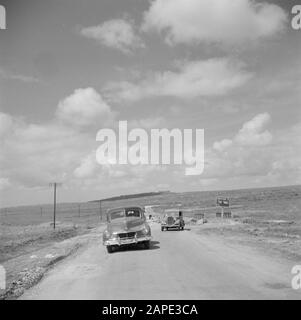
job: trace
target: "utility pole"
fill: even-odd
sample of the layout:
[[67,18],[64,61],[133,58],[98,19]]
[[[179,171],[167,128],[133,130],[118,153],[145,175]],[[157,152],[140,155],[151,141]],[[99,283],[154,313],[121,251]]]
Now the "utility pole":
[[54,182],[49,184],[51,185],[49,186],[53,186],[54,188],[54,199],[53,214],[53,227],[55,230],[56,222],[56,192],[57,186],[61,185],[61,183]]
[[99,204],[100,208],[99,206],[100,213],[100,219],[102,222],[102,204],[100,199]]
[[80,212],[81,208],[81,204],[78,204],[78,214],[80,218],[80,216],[81,210]]

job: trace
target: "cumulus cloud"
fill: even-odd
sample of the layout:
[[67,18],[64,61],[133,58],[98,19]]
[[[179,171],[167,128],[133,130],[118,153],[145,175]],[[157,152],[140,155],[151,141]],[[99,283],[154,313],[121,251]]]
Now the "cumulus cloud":
[[224,140],[214,142],[213,147],[214,149],[219,151],[223,151],[232,145],[233,141],[229,139],[222,139]]
[[[204,178],[238,178],[243,176],[254,177],[265,177],[263,181],[268,181],[267,176],[275,175],[280,177],[293,171],[297,172],[300,171],[301,167],[297,165],[301,157],[301,153],[296,153],[297,146],[296,139],[299,130],[292,128],[284,135],[279,131],[276,136],[277,144],[271,144],[274,135],[266,129],[271,120],[271,116],[266,112],[257,115],[250,120],[244,123],[239,131],[232,138],[214,142],[212,149],[208,149],[206,153],[207,157],[206,160],[208,164],[205,170]],[[275,178],[275,183],[283,184]],[[290,178],[285,180],[293,179],[291,174]],[[300,132],[300,124],[298,127]]]
[[74,176],[78,178],[88,178],[94,175],[97,167],[96,159],[95,155],[95,151],[90,154],[82,159],[80,164],[74,171]]
[[102,24],[81,29],[81,35],[93,39],[106,46],[112,48],[117,49],[127,54],[138,48],[144,47],[143,43],[139,36],[135,32],[134,27],[132,22],[127,20],[119,19],[114,19],[112,20],[106,21]]
[[258,3],[251,0],[157,0],[151,2],[150,8],[144,14],[144,22],[141,28],[145,31],[155,30],[159,32],[164,32],[166,41],[170,44],[183,43],[197,43],[202,42],[230,44],[255,40],[276,34],[284,28],[287,17],[283,9],[277,5],[264,2]]
[[262,145],[266,145],[270,143],[272,139],[272,135],[269,131],[264,129],[270,121],[272,119],[268,113],[263,113],[257,115],[252,119],[244,124],[236,136],[235,140],[238,144],[246,146],[250,146],[255,145],[255,146]]
[[265,146],[269,144],[272,140],[272,134],[266,129],[265,129],[271,120],[271,116],[265,112],[255,116],[250,120],[244,123],[241,128],[235,136],[231,139],[222,139],[224,140],[214,142],[213,149],[222,152],[226,150],[231,147],[236,147]]
[[112,100],[124,100],[133,101],[152,96],[171,96],[186,99],[194,98],[202,96],[216,96],[225,94],[236,88],[240,87],[244,84],[252,77],[252,73],[247,71],[242,63],[233,61],[226,58],[214,58],[206,60],[192,61],[177,63],[175,71],[156,72],[148,74],[146,78],[135,83],[126,81],[109,83],[104,89],[104,94]]
[[9,129],[9,134],[1,136],[0,145],[2,153],[0,159],[0,167],[2,178],[10,181],[12,185],[17,186],[33,187],[40,186],[47,186],[50,181],[56,180],[60,181],[70,174],[70,170],[75,167],[80,159],[89,147],[89,141],[88,136],[75,130],[70,127],[62,126],[57,123],[48,123],[40,124],[28,123],[19,119],[13,119],[12,125]]
[[[95,138],[96,128],[91,130],[93,124],[104,125],[106,120],[111,119],[113,113],[110,108],[96,91],[92,88],[86,89],[77,89],[69,96],[59,102],[55,115],[52,120],[42,123],[31,123],[21,118],[14,117],[8,114],[0,112],[0,147],[2,151],[0,155],[1,187],[18,186],[32,187],[41,186],[46,186],[51,181],[62,181],[73,178],[84,178],[90,175],[94,168],[91,156],[86,157],[95,147]],[[82,130],[83,126],[87,127],[88,130]]]
[[70,124],[81,126],[88,126],[95,122],[101,124],[112,118],[113,114],[111,110],[109,105],[104,101],[99,93],[95,89],[91,88],[86,88],[84,89],[77,89],[70,95],[64,99],[60,101],[57,108],[56,115],[59,119]]
[[[126,183],[139,182],[142,186],[145,176],[162,169],[157,167],[145,166],[101,166],[96,162],[95,151],[96,143],[95,138],[96,128],[91,130],[91,126],[96,119],[102,119],[104,115],[112,113],[111,109],[93,88],[78,89],[59,103],[55,115],[50,121],[39,123],[27,122],[25,118],[21,118],[0,112],[0,186],[2,190],[8,188],[33,188],[47,187],[50,181],[61,181],[68,186],[68,184],[97,186],[100,179],[107,186],[113,188],[112,179],[118,179],[125,176],[129,177]],[[162,118],[146,118],[129,121],[129,127],[140,126],[149,128],[162,122]],[[90,130],[81,130],[83,125]],[[109,123],[113,125],[117,123]]]
[[215,152],[215,150],[207,150],[207,158],[208,164],[204,174],[204,178],[217,178],[222,185],[223,180],[226,182],[225,186],[230,183],[232,187],[236,180],[237,187],[249,187],[277,185],[286,185],[300,183],[301,171],[301,156],[300,147],[301,125],[300,123],[284,131],[278,131],[273,134],[273,138],[277,143],[271,143],[264,145],[238,145],[234,140],[233,144],[222,152]]

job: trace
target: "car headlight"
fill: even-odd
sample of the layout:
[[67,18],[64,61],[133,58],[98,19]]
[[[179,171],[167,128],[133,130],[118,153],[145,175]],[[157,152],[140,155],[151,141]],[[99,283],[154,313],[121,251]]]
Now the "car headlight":
[[103,235],[104,239],[113,239],[113,240],[117,238],[118,234],[116,233],[111,233],[107,230],[105,230]]
[[144,227],[142,230],[142,234],[145,235],[147,235],[149,231],[148,228]]
[[114,240],[118,238],[118,234],[116,232],[111,234],[111,239],[115,239]]
[[146,226],[145,227],[137,232],[137,236],[143,236],[150,235],[150,228]]
[[111,234],[107,231],[109,230],[105,230],[103,234],[103,238],[108,239],[109,239],[110,235]]

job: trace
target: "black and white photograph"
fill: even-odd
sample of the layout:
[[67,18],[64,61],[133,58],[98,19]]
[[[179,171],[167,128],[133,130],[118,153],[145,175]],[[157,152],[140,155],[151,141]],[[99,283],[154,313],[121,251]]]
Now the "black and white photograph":
[[0,294],[1,306],[12,300],[97,300],[97,318],[160,316],[202,316],[202,307],[198,303],[211,300],[301,300],[301,1],[291,0],[0,0]]

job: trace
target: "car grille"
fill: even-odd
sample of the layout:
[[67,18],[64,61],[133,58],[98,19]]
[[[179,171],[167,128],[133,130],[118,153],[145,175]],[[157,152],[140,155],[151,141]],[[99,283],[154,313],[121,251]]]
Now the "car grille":
[[168,225],[170,225],[174,224],[174,220],[175,221],[173,217],[168,217],[167,222]]
[[134,238],[135,236],[135,232],[130,232],[126,233],[119,233],[118,235],[120,239],[130,238]]

